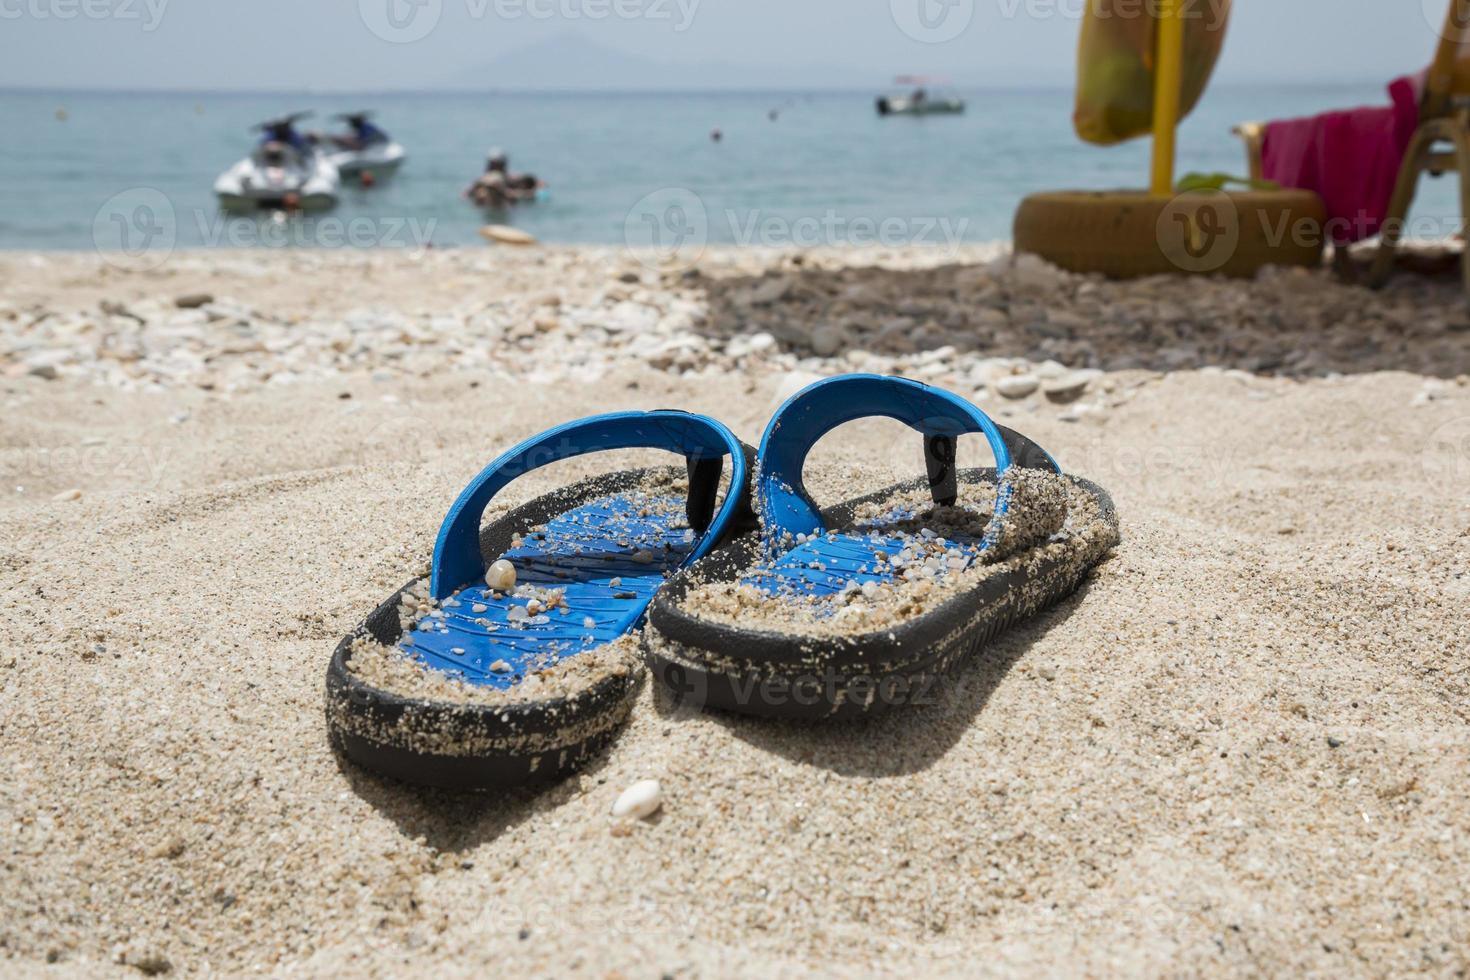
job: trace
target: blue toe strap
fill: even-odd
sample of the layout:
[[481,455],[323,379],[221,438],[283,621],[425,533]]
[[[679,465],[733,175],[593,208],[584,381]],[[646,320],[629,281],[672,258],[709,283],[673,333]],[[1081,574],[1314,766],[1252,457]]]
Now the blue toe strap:
[[[1010,443],[1017,443],[977,407],[953,393],[904,378],[867,374],[851,374],[818,381],[790,398],[773,417],[761,440],[756,486],[761,518],[768,536],[780,531],[807,535],[825,530],[818,506],[806,491],[802,481],[803,464],[810,450],[826,433],[847,422],[866,417],[888,417],[902,422],[924,435],[931,465],[930,478],[937,488],[936,465],[943,470],[944,462],[935,459],[931,447],[947,447],[949,467],[953,464],[953,439],[962,434],[983,433],[994,454],[998,476],[1014,462]],[[1004,515],[1007,499],[997,501],[996,516]]]
[[722,506],[688,558],[692,561],[710,550],[741,505],[746,478],[746,458],[741,442],[725,425],[705,416],[676,411],[612,413],[590,417],[555,427],[512,448],[489,464],[461,493],[448,512],[436,540],[431,572],[431,590],[434,598],[443,600],[460,588],[484,575],[486,568],[480,549],[480,524],[485,509],[491,499],[515,479],[541,466],[594,452],[632,448],[654,448],[680,453],[693,462],[732,457],[731,484]]

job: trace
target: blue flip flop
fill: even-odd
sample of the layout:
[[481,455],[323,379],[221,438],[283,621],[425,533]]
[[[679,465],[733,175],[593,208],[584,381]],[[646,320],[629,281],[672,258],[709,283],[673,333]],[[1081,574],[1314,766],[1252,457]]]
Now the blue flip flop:
[[[638,677],[638,658],[608,654],[639,627],[651,598],[669,575],[754,524],[748,501],[753,452],[719,421],[682,411],[602,414],[556,427],[507,451],[476,476],[450,508],[436,540],[429,577],[409,583],[385,601],[337,645],[327,673],[327,717],[331,740],[347,757],[373,770],[408,781],[453,788],[481,788],[557,778],[579,765],[609,740],[631,707]],[[664,449],[685,456],[686,466],[612,472],[541,496],[480,528],[488,503],[516,478],[546,464],[594,452],[630,448]],[[729,487],[718,501],[725,458],[731,459]]]
[[[849,374],[815,383],[786,402],[770,422],[760,446],[754,487],[762,532],[733,543],[682,570],[657,594],[644,635],[643,652],[655,675],[684,701],[757,715],[814,718],[853,716],[933,699],[943,676],[1007,626],[1070,593],[1118,540],[1116,513],[1106,492],[1086,480],[1062,475],[1056,460],[1029,439],[992,421],[977,407],[957,395],[904,378]],[[923,436],[927,476],[823,511],[803,486],[807,453],[836,426],[869,416],[901,420]],[[995,468],[960,470],[955,465],[956,438],[969,433],[983,436],[995,457]]]

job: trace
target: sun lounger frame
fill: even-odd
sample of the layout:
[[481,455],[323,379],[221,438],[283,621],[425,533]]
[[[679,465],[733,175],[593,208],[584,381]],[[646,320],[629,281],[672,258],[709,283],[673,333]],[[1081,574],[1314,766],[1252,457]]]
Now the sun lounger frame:
[[[1397,247],[1421,176],[1427,172],[1436,177],[1453,170],[1459,177],[1461,221],[1470,213],[1470,88],[1470,62],[1460,57],[1470,45],[1470,0],[1451,0],[1433,60],[1428,70],[1420,108],[1420,121],[1403,158],[1379,238],[1379,245],[1368,272],[1365,284],[1376,289],[1385,284],[1392,274]],[[1250,178],[1261,179],[1265,123],[1247,122],[1233,127],[1232,132],[1244,141]],[[1462,277],[1466,292],[1470,295],[1470,248],[1466,248],[1461,259]],[[1342,272],[1351,268],[1345,247],[1336,250],[1335,266]]]

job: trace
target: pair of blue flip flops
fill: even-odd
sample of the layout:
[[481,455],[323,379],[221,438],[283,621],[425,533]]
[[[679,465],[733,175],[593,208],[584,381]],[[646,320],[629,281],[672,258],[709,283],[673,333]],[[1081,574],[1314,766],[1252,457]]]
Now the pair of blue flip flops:
[[[954,394],[903,378],[849,374],[815,383],[788,400],[770,421],[757,453],[713,418],[676,411],[630,412],[590,417],[551,429],[507,451],[477,475],[453,503],[438,534],[429,577],[405,584],[339,643],[327,673],[327,713],[332,740],[349,758],[388,775],[433,786],[486,787],[557,777],[582,763],[609,740],[630,711],[643,661],[680,702],[762,715],[829,718],[866,714],[922,699],[918,694],[1007,623],[1070,591],[1116,538],[1116,521],[1105,493],[1085,481],[1063,477],[1050,455]],[[841,424],[865,417],[893,417],[923,435],[926,477],[823,512],[802,485],[803,463],[817,440]],[[832,607],[880,587],[972,568],[1015,550],[1014,529],[1031,526],[1020,546],[1038,546],[1026,561],[1005,561],[930,609],[880,628],[834,626]],[[546,494],[481,527],[487,505],[513,480],[539,467],[596,451],[650,447],[684,456],[685,467],[613,472]],[[709,611],[698,596],[708,589],[786,603],[826,620],[812,632]],[[989,491],[984,525],[942,538],[917,526],[913,492],[926,491],[936,507],[947,507],[972,486]],[[955,466],[955,438],[971,433],[984,436],[996,460],[993,469],[962,471]],[[1090,499],[1095,533],[1065,532],[1067,492]],[[1050,519],[1012,518],[1038,474],[1052,481],[1035,494]],[[874,505],[906,493],[910,496],[873,520]],[[912,541],[934,553],[916,565]]]

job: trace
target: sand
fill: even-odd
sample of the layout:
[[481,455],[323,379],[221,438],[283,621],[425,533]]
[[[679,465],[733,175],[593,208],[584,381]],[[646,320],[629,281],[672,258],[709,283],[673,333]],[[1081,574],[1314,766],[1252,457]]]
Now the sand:
[[[812,726],[673,711],[645,684],[626,730],[589,770],[544,792],[468,798],[392,785],[338,761],[326,745],[322,679],[334,643],[423,562],[452,497],[501,446],[548,425],[600,410],[677,406],[714,413],[754,442],[775,401],[808,375],[851,365],[777,347],[693,368],[613,347],[596,385],[532,375],[554,350],[476,368],[427,343],[408,369],[371,362],[269,382],[200,357],[218,384],[110,381],[82,356],[34,375],[24,360],[50,347],[1,348],[0,421],[0,841],[0,948],[5,972],[40,972],[49,960],[73,970],[343,974],[718,976],[757,973],[1267,973],[1456,975],[1470,968],[1470,677],[1470,388],[1439,333],[1428,348],[1409,333],[1343,376],[1249,374],[1224,347],[1218,365],[1096,374],[1079,402],[988,397],[980,403],[1114,495],[1124,541],[1079,594],[1006,635],[935,704],[853,726]],[[324,307],[355,288],[345,260],[281,255],[176,256],[161,274],[103,273],[96,258],[3,257],[0,284],[17,315],[38,303],[62,319],[91,314],[100,298],[164,308],[187,291],[245,298],[282,324],[345,316]],[[402,289],[366,299],[414,314],[615,279],[622,267],[599,252],[495,251],[501,280],[408,265],[387,278]],[[920,439],[892,422],[843,427],[812,454],[861,494],[923,473]],[[1411,291],[1379,297],[1310,276],[1302,290],[1348,310],[1413,304]],[[647,777],[662,783],[663,809],[631,826],[608,815],[619,793]],[[927,352],[906,363],[910,372],[964,388],[977,362]],[[539,471],[514,486],[516,501],[599,466],[587,459]],[[306,289],[287,274],[306,261],[320,264],[321,289]],[[1431,285],[1423,302],[1451,310],[1454,286]],[[1369,349],[1358,336],[1331,334],[1323,350]],[[253,354],[258,370],[293,356],[291,346]],[[1272,281],[1228,287],[1268,303]],[[960,464],[983,465],[980,449],[961,440]],[[1269,317],[1291,319],[1281,296]]]

